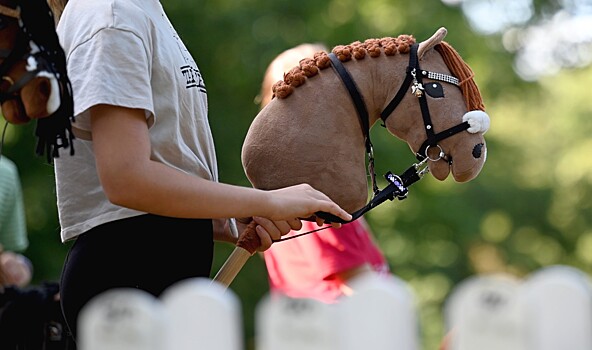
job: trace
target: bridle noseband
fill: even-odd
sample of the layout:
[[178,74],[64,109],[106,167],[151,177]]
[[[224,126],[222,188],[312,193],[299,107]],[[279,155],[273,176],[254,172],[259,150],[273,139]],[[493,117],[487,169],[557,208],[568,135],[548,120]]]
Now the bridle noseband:
[[[332,66],[341,79],[349,93],[357,112],[365,139],[365,145],[368,158],[368,170],[371,178],[374,195],[371,201],[362,208],[352,213],[352,222],[373,208],[387,200],[402,199],[406,198],[409,186],[423,177],[429,170],[427,162],[443,160],[451,162],[451,158],[446,155],[438,142],[462,131],[467,130],[470,126],[469,122],[464,122],[443,131],[435,133],[429,110],[424,87],[422,81],[423,77],[459,86],[459,79],[447,74],[427,71],[420,68],[418,54],[418,43],[410,46],[409,63],[406,72],[406,76],[401,86],[394,97],[380,114],[384,126],[387,119],[400,103],[411,86],[411,91],[418,99],[420,105],[424,127],[427,137],[416,153],[416,158],[420,161],[411,166],[400,175],[395,175],[390,172],[384,175],[389,184],[385,189],[379,190],[376,181],[376,176],[374,170],[374,162],[373,147],[370,138],[369,115],[362,96],[351,76],[337,56],[331,52],[329,56]],[[315,214],[327,222],[348,223],[338,217],[324,212],[319,212]],[[428,152],[433,146],[439,150],[437,157],[430,157]]]

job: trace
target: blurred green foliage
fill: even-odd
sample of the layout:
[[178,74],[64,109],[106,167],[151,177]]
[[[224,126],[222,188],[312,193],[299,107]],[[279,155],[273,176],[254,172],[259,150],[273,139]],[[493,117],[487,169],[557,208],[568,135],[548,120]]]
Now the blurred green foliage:
[[[330,47],[368,38],[412,34],[419,40],[427,38],[441,25],[448,28],[446,40],[457,49],[474,70],[492,122],[491,130],[487,134],[488,160],[480,176],[467,184],[458,184],[451,180],[440,182],[428,176],[410,188],[409,198],[401,202],[387,202],[368,214],[367,219],[395,274],[409,283],[417,295],[424,349],[436,349],[444,331],[442,311],[443,302],[458,282],[475,273],[507,272],[523,276],[543,266],[564,263],[592,273],[592,158],[588,156],[592,145],[592,104],[587,86],[592,86],[592,67],[562,72],[534,83],[523,82],[514,74],[511,55],[504,50],[499,36],[480,36],[471,31],[459,8],[446,6],[439,1],[368,0],[232,1],[165,0],[162,4],[199,65],[208,90],[211,125],[216,141],[221,181],[249,186],[240,163],[241,145],[249,125],[259,108],[255,102],[266,65],[280,52],[303,42],[323,42]],[[35,264],[35,283],[57,279],[69,245],[60,243],[52,166],[34,155],[34,124],[23,126],[8,126],[2,153],[17,162],[22,179],[31,245],[26,253]],[[231,286],[242,302],[247,348],[254,349],[254,313],[257,303],[268,290],[265,268],[261,257],[252,257]],[[372,129],[378,174],[402,171],[415,160],[404,143],[378,127]],[[234,247],[220,242],[217,246],[213,274],[218,270]],[[537,8],[547,8],[554,2],[536,1]]]

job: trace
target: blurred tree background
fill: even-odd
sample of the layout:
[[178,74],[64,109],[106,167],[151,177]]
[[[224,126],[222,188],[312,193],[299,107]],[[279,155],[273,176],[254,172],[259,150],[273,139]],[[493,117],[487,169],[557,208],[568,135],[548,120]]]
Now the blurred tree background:
[[[241,145],[249,125],[258,110],[256,99],[266,65],[280,52],[303,42],[322,42],[331,47],[369,38],[412,34],[420,41],[429,37],[441,25],[448,29],[446,40],[456,48],[473,69],[492,122],[491,130],[487,134],[488,160],[480,176],[465,185],[449,180],[440,182],[428,176],[410,188],[409,198],[401,202],[387,202],[369,213],[367,218],[395,274],[410,284],[417,297],[423,349],[436,349],[444,331],[442,305],[456,284],[469,276],[480,273],[503,272],[524,276],[543,266],[565,264],[592,273],[592,156],[592,102],[589,87],[592,83],[592,3],[588,0],[424,0],[414,1],[392,0],[267,1],[259,0],[234,1],[164,0],[163,6],[198,63],[208,89],[211,126],[216,140],[222,182],[249,186],[240,163]],[[26,252],[35,265],[34,283],[58,279],[69,244],[60,243],[52,165],[34,154],[34,126],[7,126],[2,153],[15,161],[21,173],[31,245]],[[257,303],[268,290],[265,267],[261,258],[254,256],[248,263],[231,286],[242,302],[247,350],[254,348],[254,314]],[[372,129],[378,175],[390,170],[399,173],[415,161],[406,145],[379,127]],[[217,246],[213,275],[234,247],[220,242]]]

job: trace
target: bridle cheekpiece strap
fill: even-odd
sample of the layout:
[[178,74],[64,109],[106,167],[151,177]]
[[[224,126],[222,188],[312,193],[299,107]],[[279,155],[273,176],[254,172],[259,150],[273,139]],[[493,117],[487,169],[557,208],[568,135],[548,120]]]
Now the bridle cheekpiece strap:
[[[429,110],[426,96],[422,82],[422,77],[445,82],[458,86],[460,85],[459,79],[444,73],[433,72],[421,69],[419,64],[418,51],[419,44],[411,45],[409,56],[409,63],[406,77],[394,98],[389,103],[381,113],[381,118],[384,123],[400,103],[411,85],[411,92],[417,97],[419,102],[427,138],[416,153],[416,158],[422,162],[425,158],[429,159],[427,152],[430,147],[436,147],[439,141],[465,130],[470,127],[469,122],[463,122],[455,126],[441,132],[435,133]],[[446,157],[441,151],[441,155],[438,159]]]

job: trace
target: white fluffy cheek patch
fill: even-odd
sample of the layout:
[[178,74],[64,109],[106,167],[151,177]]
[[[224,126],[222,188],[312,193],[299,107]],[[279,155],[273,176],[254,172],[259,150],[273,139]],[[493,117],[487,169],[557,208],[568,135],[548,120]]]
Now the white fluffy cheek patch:
[[[59,83],[54,75],[46,71],[41,71],[35,76],[41,78],[46,78],[49,80],[51,87],[46,107],[47,113],[50,115],[54,113],[59,108],[60,104]],[[38,61],[32,56],[27,57],[27,65],[26,67],[27,71],[35,71],[38,67]],[[31,49],[31,53],[33,54],[39,51],[38,47],[34,43],[30,42]]]
[[484,111],[478,110],[466,112],[463,116],[462,120],[469,123],[469,128],[466,130],[471,133],[480,133],[485,134],[490,126],[490,119],[488,115]]

